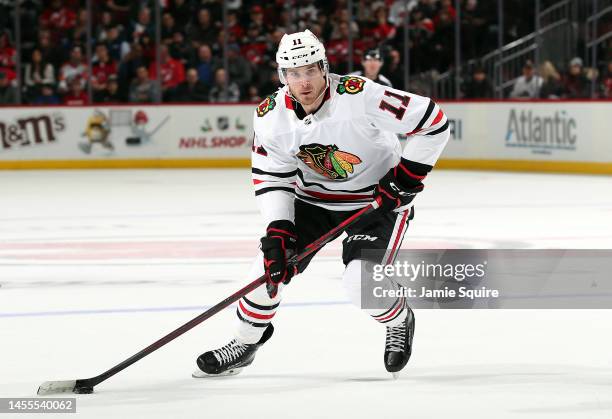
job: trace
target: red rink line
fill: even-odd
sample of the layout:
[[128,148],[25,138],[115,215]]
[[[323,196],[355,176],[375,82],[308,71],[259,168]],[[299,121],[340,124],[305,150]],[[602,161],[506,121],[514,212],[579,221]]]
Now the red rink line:
[[[254,257],[258,251],[258,242],[254,240],[234,240],[230,241],[208,240],[191,240],[189,241],[159,241],[83,242],[48,243],[41,242],[29,243],[0,244],[0,259],[27,260],[33,259],[42,260],[95,260],[118,259],[201,259]],[[342,252],[337,245],[331,245],[322,250],[321,254],[329,256],[337,256]]]
[[[0,243],[0,265],[2,260],[98,260],[121,259],[205,259],[228,258],[252,258],[258,253],[258,242],[254,240],[234,240],[230,241],[210,240],[197,240],[181,241],[176,241],[82,242],[59,242],[49,243],[40,242],[26,243]],[[412,242],[404,242],[403,249],[447,249],[456,247],[456,244],[444,241],[428,241],[419,240]],[[318,253],[323,256],[339,257],[342,251],[341,242],[337,241],[328,245]]]

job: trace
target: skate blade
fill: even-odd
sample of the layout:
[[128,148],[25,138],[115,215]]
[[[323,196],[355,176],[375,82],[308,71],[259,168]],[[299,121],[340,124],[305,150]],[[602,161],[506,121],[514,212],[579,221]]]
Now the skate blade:
[[400,372],[393,372],[392,375],[393,379],[396,380],[400,377]]
[[193,378],[210,378],[225,377],[234,376],[240,373],[243,369],[244,368],[234,368],[218,374],[208,374],[198,369],[193,372],[192,375]]

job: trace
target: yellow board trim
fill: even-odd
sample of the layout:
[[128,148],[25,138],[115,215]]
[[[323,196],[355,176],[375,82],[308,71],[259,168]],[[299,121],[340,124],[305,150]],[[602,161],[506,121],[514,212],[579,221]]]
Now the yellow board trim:
[[[157,168],[243,168],[250,167],[250,159],[123,159],[119,160],[45,160],[23,161],[0,161],[0,170],[36,170],[59,169],[134,169]],[[441,159],[436,163],[436,168],[444,169],[536,172],[561,173],[601,174],[612,174],[612,163],[582,162],[547,161],[466,159]]]
[[519,160],[502,160],[468,159],[441,159],[436,164],[436,168],[446,169],[467,170],[517,171],[522,172],[570,173],[575,174],[612,174],[612,163],[560,161],[541,161]]
[[227,168],[250,167],[251,163],[250,159],[130,159],[112,160],[47,160],[25,161],[0,161],[0,169],[15,170],[79,169],[135,169],[158,168]]

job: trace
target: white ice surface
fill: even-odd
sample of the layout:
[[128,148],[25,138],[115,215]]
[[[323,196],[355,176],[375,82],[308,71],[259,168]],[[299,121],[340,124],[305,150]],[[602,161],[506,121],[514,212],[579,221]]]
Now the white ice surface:
[[[227,342],[234,326],[234,310],[228,309],[97,387],[93,395],[75,395],[80,418],[507,418],[612,418],[612,312],[603,310],[511,310],[463,311],[417,310],[414,355],[399,380],[393,381],[382,365],[384,329],[346,302],[340,280],[342,269],[339,242],[334,242],[286,290],[283,306],[275,318],[276,334],[258,354],[255,363],[239,376],[216,380],[191,379],[197,354]],[[240,288],[263,225],[257,213],[248,170],[119,171],[1,172],[0,180],[0,397],[30,397],[42,381],[87,378],[108,369]],[[417,203],[416,217],[404,241],[404,247],[537,248],[612,248],[612,177],[433,171]]]

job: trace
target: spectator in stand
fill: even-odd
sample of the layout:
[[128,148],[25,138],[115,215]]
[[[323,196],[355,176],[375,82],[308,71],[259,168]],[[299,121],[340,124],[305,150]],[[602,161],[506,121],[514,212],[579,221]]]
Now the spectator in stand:
[[109,57],[108,50],[105,44],[97,44],[95,54],[93,58],[92,74],[91,81],[94,96],[100,94],[107,89],[107,83],[110,76],[117,74],[117,64]]
[[358,71],[351,74],[363,76],[380,84],[390,87],[392,87],[391,81],[386,77],[380,73],[383,63],[380,50],[378,49],[370,49],[365,53],[361,62],[362,68],[363,66],[363,71]]
[[232,35],[233,38],[239,40],[243,38],[245,34],[245,32],[239,21],[238,12],[236,11],[232,11],[227,14],[228,21],[227,23],[228,33]]
[[153,38],[147,34],[143,34],[138,41],[142,49],[142,56],[145,62],[149,63],[153,63],[157,58],[157,48],[155,44],[154,38]]
[[401,55],[399,51],[395,49],[391,49],[389,52],[386,66],[385,66],[384,70],[388,77],[392,85],[400,88],[404,86],[404,74],[403,67],[401,59]]
[[32,51],[31,58],[31,62],[25,64],[24,79],[24,83],[27,95],[30,99],[39,96],[43,85],[49,84],[54,85],[55,83],[55,72],[53,66],[49,63],[44,61],[42,53],[40,49],[36,48]]
[[117,25],[108,29],[105,42],[110,56],[112,60],[118,62],[129,52],[130,46],[125,40],[123,36],[121,26]]
[[602,78],[602,84],[601,88],[602,92],[602,98],[612,98],[612,61],[607,62],[607,67],[603,77]]
[[523,75],[518,78],[517,79],[510,94],[510,98],[538,98],[540,89],[542,84],[542,78],[536,75],[531,60],[527,60],[522,68]]
[[321,35],[320,39],[326,43],[330,41],[333,28],[328,15],[323,13],[319,13],[317,19],[317,23],[321,28]]
[[484,54],[487,40],[487,22],[491,20],[486,13],[486,2],[482,0],[467,0],[461,11],[462,49],[463,53],[467,59],[475,57]]
[[128,101],[128,94],[131,82],[136,76],[138,67],[146,65],[142,55],[142,47],[138,42],[134,42],[131,46],[129,51],[124,58],[119,64],[118,77],[120,92],[124,93],[123,99]]
[[185,81],[178,85],[172,98],[174,102],[206,102],[208,99],[208,87],[198,79],[198,71],[194,68],[189,68],[186,73],[186,77]]
[[77,16],[75,12],[68,7],[64,5],[62,0],[51,0],[50,4],[41,14],[39,22],[41,28],[50,30],[50,32],[52,43],[56,45],[59,44],[60,40],[76,26],[76,22]]
[[221,64],[217,59],[213,57],[211,49],[208,44],[202,44],[198,49],[198,54],[197,58],[193,63],[193,67],[197,69],[198,75],[198,79],[207,86],[209,87],[213,84],[214,72]]
[[54,89],[54,85],[50,84],[43,84],[40,91],[39,95],[33,98],[34,99],[30,102],[34,105],[56,105],[61,103],[59,97],[55,93]]
[[464,98],[471,99],[494,98],[492,82],[489,80],[485,71],[481,66],[476,66],[470,79],[464,83],[462,90]]
[[111,73],[108,78],[105,89],[94,93],[94,101],[100,103],[119,103],[124,102],[119,92],[119,86],[118,82],[117,75]]
[[[437,59],[433,51],[432,40],[434,29],[432,20],[424,15],[422,9],[418,8],[414,8],[411,13],[409,19],[409,42],[411,70],[413,74],[431,69],[434,65]],[[390,41],[394,47],[400,51],[404,51],[404,45],[403,41],[404,35],[403,25],[394,39]]]
[[[293,33],[299,30],[296,28],[298,27],[297,23],[292,14],[290,9],[284,8],[279,11],[277,17],[275,20],[275,26],[282,29],[285,33]],[[264,24],[263,29],[264,32],[268,32]]]
[[441,17],[443,13],[447,13],[452,22],[456,17],[456,11],[453,5],[453,0],[442,0],[440,3],[437,14],[434,16],[433,20],[436,30]]
[[51,33],[46,30],[41,30],[39,31],[37,47],[40,49],[43,56],[43,61],[51,63],[55,69],[59,69],[63,62],[63,51],[52,42]]
[[175,22],[174,18],[169,12],[165,12],[162,17],[161,32],[161,38],[162,42],[167,44],[171,43],[174,34],[178,29]]
[[248,87],[247,92],[247,96],[246,101],[252,103],[258,103],[262,101],[263,99],[260,95],[257,86],[253,85],[252,85]]
[[435,16],[436,8],[433,1],[429,0],[419,0],[414,6],[412,10],[420,13],[424,17],[422,18],[427,18],[431,19]]
[[186,0],[170,0],[168,6],[168,11],[173,17],[178,28],[186,28],[192,18],[193,14],[192,6],[190,1]]
[[240,90],[237,84],[229,80],[227,90],[225,84],[226,84],[227,76],[226,71],[222,68],[218,68],[215,72],[215,79],[214,84],[210,91],[209,97],[209,101],[214,103],[217,102],[238,102],[240,99]]
[[384,42],[395,37],[396,33],[396,27],[388,21],[388,12],[386,6],[379,6],[375,12],[375,20],[376,18],[375,27],[371,30],[375,40],[380,43]]
[[4,30],[0,35],[0,71],[4,71],[8,79],[12,81],[16,77],[15,70],[15,62],[16,52],[15,48],[11,44],[10,39],[10,35],[8,30]]
[[7,104],[17,104],[17,92],[15,87],[11,83],[7,75],[4,71],[0,70],[0,104],[6,105]]
[[78,45],[85,49],[87,42],[87,35],[88,15],[86,9],[79,9],[77,13],[76,25],[71,32],[70,40],[66,39],[64,43],[68,47],[72,47]]
[[[267,32],[264,22],[263,8],[258,5],[254,5],[250,11],[250,25],[254,25],[260,28],[260,31],[264,33]],[[282,22],[279,22],[282,27]],[[279,11],[282,13],[284,10]]]
[[172,36],[170,43],[168,45],[169,52],[172,57],[178,60],[185,65],[190,61],[193,51],[189,42],[185,38],[183,32],[177,30]]
[[96,32],[95,39],[99,42],[105,42],[108,38],[108,32],[113,28],[117,26],[113,19],[113,14],[109,11],[104,11],[101,13],[100,22],[96,28]]
[[[160,60],[161,82],[161,89],[164,100],[166,100],[173,94],[173,90],[181,83],[185,80],[185,72],[183,63],[171,57],[169,53],[167,45],[160,45]],[[149,72],[151,80],[156,80],[157,76],[157,65],[153,60],[149,67]]]
[[540,67],[540,72],[543,82],[540,91],[540,98],[545,99],[560,99],[563,95],[563,86],[561,82],[561,77],[553,64],[549,61],[545,61]]
[[252,71],[251,66],[247,60],[242,56],[240,54],[240,47],[236,44],[230,44],[228,47],[228,62],[229,78],[237,84],[242,92],[245,92],[247,86],[251,83],[252,77]]
[[563,81],[564,96],[571,99],[582,98],[590,98],[590,82],[584,73],[583,68],[583,63],[582,59],[578,57],[574,57],[569,64],[569,70]]
[[155,82],[149,78],[149,73],[143,64],[136,69],[136,76],[134,80],[133,79],[130,86],[129,101],[133,102],[143,103],[147,102],[153,102],[156,98],[156,93],[157,91]]
[[[351,21],[350,16],[346,8],[342,8],[337,10],[335,14],[335,18],[332,24],[332,28],[331,39],[340,39],[346,35],[347,40],[348,39],[349,27],[352,32],[354,39],[358,37],[359,33],[359,26],[357,22]],[[346,29],[344,29],[344,25],[346,25]]]
[[104,7],[111,11],[116,21],[124,24],[128,21],[131,8],[130,5],[134,3],[129,0],[104,0]]
[[85,80],[87,77],[87,67],[84,62],[81,47],[75,45],[70,52],[70,57],[68,62],[64,63],[60,69],[59,78],[60,81],[59,86],[60,93],[64,93],[68,91],[69,87],[67,84],[67,79],[73,79],[80,83],[83,90],[85,86]]
[[196,22],[189,25],[187,29],[187,38],[196,46],[206,43],[210,45],[217,39],[220,27],[212,21],[210,11],[206,8],[201,8],[198,13]]
[[[432,36],[431,41],[434,50],[435,66],[440,73],[448,70],[454,61],[454,33],[455,29],[454,18],[448,8],[443,8],[438,14],[434,22],[435,26],[435,31]],[[451,6],[451,10],[455,11]]]
[[340,22],[338,25],[337,35],[332,37],[332,39],[326,46],[326,50],[327,56],[332,72],[335,72],[339,74],[345,74],[348,70],[348,49],[349,25],[345,22]]
[[251,24],[248,28],[247,33],[243,40],[243,45],[241,49],[243,55],[253,67],[259,66],[267,58],[266,55],[268,49],[268,45],[266,37],[261,31],[258,26]]
[[151,19],[151,9],[145,6],[141,7],[138,13],[136,21],[132,21],[129,26],[127,33],[132,41],[138,41],[142,36],[146,35],[150,37],[150,38],[154,37],[154,26]]
[[71,106],[84,105],[88,104],[88,99],[87,94],[84,90],[85,83],[78,74],[70,77],[67,81],[68,88],[68,92],[64,96],[62,100],[62,104]]
[[279,76],[277,71],[269,73],[269,77],[261,86],[259,90],[265,96],[274,92],[281,86]]

